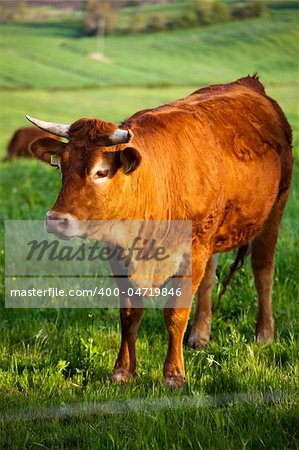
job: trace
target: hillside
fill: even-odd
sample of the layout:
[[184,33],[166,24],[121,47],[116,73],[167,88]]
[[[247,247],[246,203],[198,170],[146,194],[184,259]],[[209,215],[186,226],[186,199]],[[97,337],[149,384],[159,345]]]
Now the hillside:
[[[107,37],[104,43],[96,38],[79,38],[79,29],[73,24],[48,23],[44,24],[16,23],[2,25],[1,36],[1,64],[0,88],[33,88],[60,89],[81,88],[112,85],[117,86],[157,86],[166,85],[207,84],[220,81],[224,82],[255,71],[259,72],[265,82],[282,84],[298,81],[298,51],[299,31],[297,25],[298,11],[271,12],[269,16],[257,19],[173,32],[131,36],[115,36]],[[105,62],[91,59],[90,55],[98,51],[103,52],[104,47]]]

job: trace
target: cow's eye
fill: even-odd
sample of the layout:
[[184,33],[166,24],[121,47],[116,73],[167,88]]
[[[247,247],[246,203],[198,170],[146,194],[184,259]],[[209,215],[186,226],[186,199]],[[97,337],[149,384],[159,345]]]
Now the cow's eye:
[[94,179],[104,178],[108,176],[109,172],[109,170],[98,170],[94,175]]

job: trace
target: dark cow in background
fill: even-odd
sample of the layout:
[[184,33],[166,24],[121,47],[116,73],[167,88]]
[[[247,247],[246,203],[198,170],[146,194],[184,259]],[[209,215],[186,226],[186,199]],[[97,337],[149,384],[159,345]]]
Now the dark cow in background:
[[9,142],[7,149],[7,155],[4,160],[8,161],[18,157],[32,158],[32,154],[29,150],[29,146],[34,139],[45,137],[50,137],[59,141],[58,137],[48,132],[35,127],[27,127],[16,130],[13,135]]
[[[29,117],[36,125],[68,138],[68,144],[46,138],[35,141],[30,149],[37,158],[49,163],[51,154],[59,155],[62,175],[62,187],[55,204],[47,215],[46,224],[50,231],[69,237],[75,235],[89,236],[79,220],[192,220],[193,227],[192,250],[192,297],[198,290],[198,303],[189,341],[190,347],[197,348],[209,343],[211,327],[211,292],[215,271],[214,254],[251,244],[252,267],[258,296],[258,311],[256,329],[256,341],[263,343],[273,339],[274,330],[271,303],[271,295],[274,267],[274,254],[279,227],[290,189],[292,169],[292,130],[278,104],[266,95],[264,88],[256,76],[249,76],[232,83],[205,87],[184,98],[157,108],[138,112],[119,126],[97,119],[81,119],[70,125],[50,124]],[[183,386],[184,372],[182,344],[191,308],[165,308],[164,318],[169,336],[169,343],[164,368],[165,381],[170,388]],[[136,369],[135,341],[143,310],[133,306],[131,298],[123,299],[127,306],[120,311],[122,330],[121,348],[113,371],[113,380],[124,382],[132,378]],[[72,222],[78,220],[75,233]],[[127,278],[127,287],[132,282]]]

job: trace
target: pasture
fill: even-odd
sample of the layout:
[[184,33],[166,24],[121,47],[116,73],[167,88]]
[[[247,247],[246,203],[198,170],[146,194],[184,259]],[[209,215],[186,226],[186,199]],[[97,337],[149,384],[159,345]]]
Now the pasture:
[[[138,36],[115,36],[105,39],[105,54],[110,63],[100,63],[87,57],[98,46],[95,38],[78,38],[76,25],[16,23],[1,26],[1,122],[0,155],[5,155],[7,142],[15,128],[26,126],[25,113],[47,120],[70,122],[88,114],[117,122],[139,109],[157,105],[185,95],[205,84],[229,81],[258,70],[268,93],[280,103],[293,127],[295,160],[292,194],[282,223],[276,258],[273,305],[276,328],[275,342],[260,347],[253,340],[256,309],[256,299],[249,261],[237,274],[213,320],[211,346],[200,352],[185,349],[186,383],[183,392],[168,392],[163,384],[161,372],[168,342],[160,310],[145,311],[137,342],[138,364],[136,379],[127,386],[112,385],[109,378],[117,353],[120,336],[117,310],[38,310],[4,309],[4,219],[42,219],[59,191],[60,177],[57,171],[36,161],[17,160],[9,164],[1,163],[1,212],[0,363],[0,448],[80,448],[159,449],[166,448],[241,449],[298,448],[299,337],[298,312],[299,286],[298,216],[299,202],[298,54],[298,11],[273,11],[263,18],[197,29]],[[220,256],[214,299],[233,259],[232,253]],[[67,414],[69,406],[97,404],[108,401],[117,402],[102,412],[77,410],[76,414]],[[246,397],[233,397],[233,393],[268,393],[271,401],[253,401]],[[185,397],[205,399],[207,395],[216,397],[216,403],[202,406],[190,405]],[[140,406],[134,409],[128,401],[140,399]],[[146,406],[160,399],[164,400],[155,407]]]

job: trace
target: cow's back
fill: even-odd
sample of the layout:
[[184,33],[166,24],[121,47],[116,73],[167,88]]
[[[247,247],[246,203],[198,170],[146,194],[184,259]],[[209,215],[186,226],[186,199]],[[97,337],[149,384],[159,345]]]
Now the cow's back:
[[[286,190],[290,185],[292,164],[291,139],[291,129],[278,104],[266,95],[263,87],[256,77],[247,77],[231,84],[208,87],[197,91],[185,98],[154,109],[142,111],[131,117],[124,125],[132,129],[135,135],[133,143],[139,150],[148,169],[145,176],[148,188],[155,191],[158,200],[156,209],[152,216],[164,215],[176,219],[192,219],[194,223],[198,222],[199,233],[207,234],[210,227],[218,221],[218,228],[221,236],[226,235],[230,228],[235,229],[244,236],[244,242],[257,232],[267,217],[280,191]],[[238,238],[235,243],[219,244],[217,250],[238,244]],[[154,172],[160,176],[153,176]]]
[[7,150],[7,159],[11,159],[15,157],[33,157],[29,151],[29,144],[34,140],[38,138],[46,137],[50,137],[58,140],[59,138],[45,131],[35,127],[25,127],[15,131],[8,145]]

